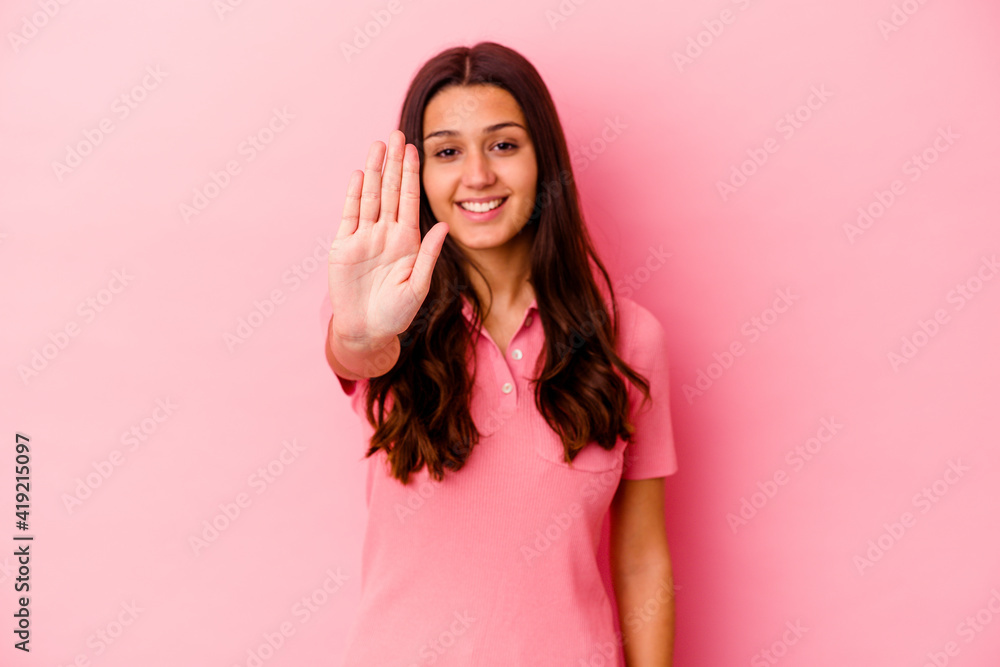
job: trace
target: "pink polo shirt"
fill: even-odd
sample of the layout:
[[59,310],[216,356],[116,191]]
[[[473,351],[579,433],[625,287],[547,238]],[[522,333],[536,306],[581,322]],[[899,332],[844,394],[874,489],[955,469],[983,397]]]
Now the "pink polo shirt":
[[[620,355],[650,382],[652,405],[635,414],[642,394],[627,382],[636,432],[631,445],[620,439],[610,452],[591,442],[570,464],[564,463],[562,442],[537,410],[528,380],[545,339],[535,300],[528,308],[504,355],[484,327],[475,345],[478,369],[469,409],[482,436],[461,471],[447,471],[441,482],[429,478],[426,468],[412,475],[406,487],[389,474],[386,455],[381,451],[367,459],[366,497],[369,514],[362,548],[361,601],[342,664],[346,667],[420,666],[619,665],[619,651],[614,628],[614,608],[602,581],[597,560],[602,524],[620,480],[662,477],[677,471],[668,398],[668,371],[664,329],[647,308],[620,296]],[[364,442],[357,445],[362,459],[373,430],[364,416],[364,394],[368,380],[350,381],[338,377],[363,425]],[[472,308],[466,300],[463,313],[471,324]]]

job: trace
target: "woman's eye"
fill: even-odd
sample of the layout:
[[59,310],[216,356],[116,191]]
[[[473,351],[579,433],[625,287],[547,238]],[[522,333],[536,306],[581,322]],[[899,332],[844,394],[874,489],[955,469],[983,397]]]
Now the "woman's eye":
[[[500,142],[494,146],[504,152],[509,152],[517,148],[515,144],[508,142]],[[435,153],[435,157],[449,158],[454,156],[454,151],[457,149],[449,148],[445,148]]]

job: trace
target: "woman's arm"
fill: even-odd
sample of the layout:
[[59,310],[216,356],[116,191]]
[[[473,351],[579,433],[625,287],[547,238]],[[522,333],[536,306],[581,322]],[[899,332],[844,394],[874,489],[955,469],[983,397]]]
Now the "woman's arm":
[[[381,375],[389,371],[395,364],[400,352],[400,344],[398,338],[394,337],[384,346],[380,348],[360,347],[352,347],[346,344],[335,336],[332,329],[333,315],[327,328],[326,351],[326,358],[331,369],[338,375],[346,380],[356,380]],[[350,369],[344,362],[350,363]]]
[[622,479],[611,506],[611,529],[610,548],[611,572],[619,610],[619,618],[627,667],[671,667],[674,633],[674,588],[664,520],[664,477],[639,480]]

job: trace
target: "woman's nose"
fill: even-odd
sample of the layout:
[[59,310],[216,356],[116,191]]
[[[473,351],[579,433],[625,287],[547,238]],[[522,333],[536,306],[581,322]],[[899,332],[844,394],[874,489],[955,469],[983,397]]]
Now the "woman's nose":
[[463,184],[470,189],[482,189],[492,184],[495,180],[495,175],[492,170],[487,157],[478,151],[469,151],[463,165]]

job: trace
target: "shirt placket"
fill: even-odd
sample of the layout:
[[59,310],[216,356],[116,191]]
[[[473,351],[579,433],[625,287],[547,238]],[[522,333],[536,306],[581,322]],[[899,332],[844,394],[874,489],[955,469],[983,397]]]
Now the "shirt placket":
[[527,342],[527,334],[535,316],[532,312],[528,312],[521,325],[515,333],[508,345],[506,356],[502,356],[498,346],[485,329],[481,330],[490,342],[492,355],[496,361],[493,365],[499,396],[500,411],[505,414],[512,414],[516,408],[519,385],[517,380],[524,377],[523,365],[526,361],[525,346]]

